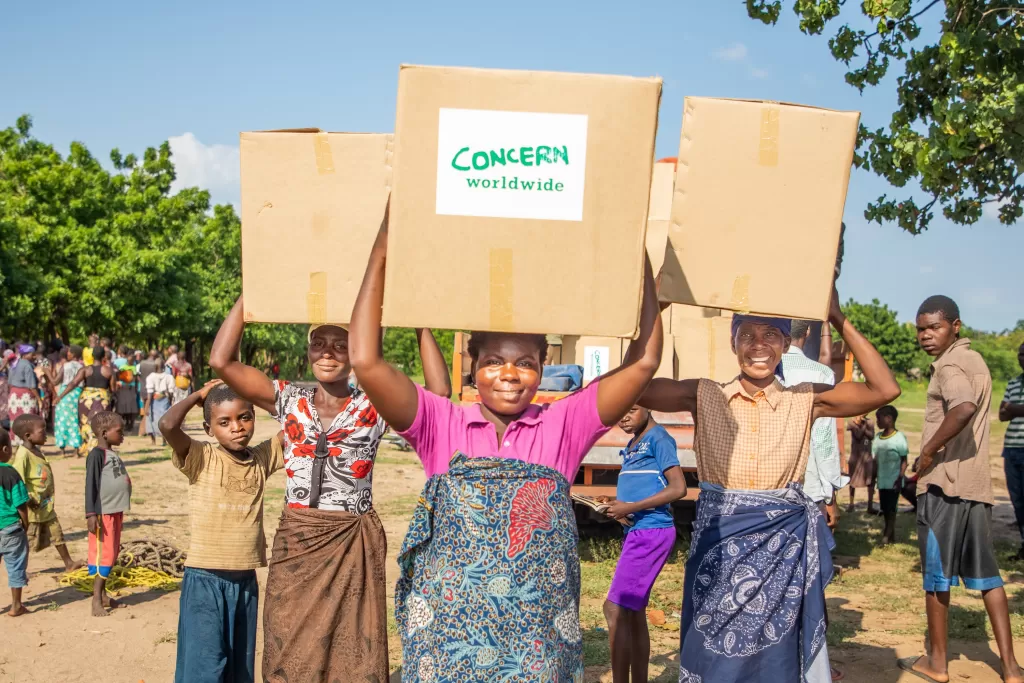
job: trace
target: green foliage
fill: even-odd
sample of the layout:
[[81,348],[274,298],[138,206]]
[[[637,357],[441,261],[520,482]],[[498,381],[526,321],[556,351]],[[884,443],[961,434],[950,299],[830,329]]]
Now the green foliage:
[[[878,223],[893,221],[914,235],[926,229],[934,217],[933,208],[937,203],[948,220],[968,226],[980,220],[984,204],[996,203],[1001,223],[1011,225],[1024,214],[1024,105],[1024,4],[1002,0],[865,0],[857,5],[839,0],[794,0],[792,7],[800,20],[800,31],[810,35],[820,34],[845,9],[859,28],[845,22],[828,41],[832,57],[850,67],[845,80],[859,90],[880,84],[893,62],[903,62],[904,72],[897,80],[898,106],[887,126],[872,130],[861,125],[855,164],[881,176],[898,189],[915,180],[931,199],[922,205],[907,193],[901,200],[883,195],[866,207],[865,218]],[[782,0],[747,0],[748,15],[771,25],[777,22],[782,11]],[[921,45],[919,17],[938,18],[938,41]]]
[[922,367],[917,364],[919,347],[912,327],[898,322],[897,312],[882,304],[876,299],[868,304],[857,303],[851,299],[842,308],[844,313],[851,322],[878,350],[894,373],[905,374],[915,367]]
[[980,353],[988,366],[994,381],[1007,381],[1021,374],[1021,368],[1018,362],[1018,350],[1024,341],[1024,330],[1019,322],[1017,328],[999,333],[988,333],[966,327],[961,334],[970,338],[972,349]]
[[[384,336],[383,346],[385,359],[408,375],[422,375],[422,367],[415,330],[407,328],[392,328],[387,330]],[[449,368],[451,367],[454,344],[454,331],[441,330],[433,332],[444,355]]]

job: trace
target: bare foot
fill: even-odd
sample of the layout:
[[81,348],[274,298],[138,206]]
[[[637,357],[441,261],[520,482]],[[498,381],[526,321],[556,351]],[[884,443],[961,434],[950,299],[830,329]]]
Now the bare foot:
[[118,609],[122,605],[106,593],[104,593],[101,599],[103,606],[107,609]]
[[1003,678],[1004,683],[1024,683],[1024,675],[1021,670],[1016,664],[1011,668],[1004,666],[1003,669],[1004,673]]
[[92,616],[97,617],[105,617],[109,615],[101,603],[99,603],[93,600],[92,605]]
[[8,614],[9,617],[17,617],[23,615],[27,613],[27,611],[23,605],[19,604],[18,606],[12,607]]
[[65,565],[66,572],[70,572],[75,571],[81,568],[85,567],[85,562],[81,561],[75,561]]

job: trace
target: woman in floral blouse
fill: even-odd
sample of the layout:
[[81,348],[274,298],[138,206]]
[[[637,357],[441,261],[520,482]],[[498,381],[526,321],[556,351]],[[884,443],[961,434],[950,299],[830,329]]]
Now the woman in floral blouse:
[[[344,326],[327,324],[309,328],[308,360],[318,383],[313,388],[270,379],[265,373],[236,360],[244,328],[243,303],[241,297],[223,324],[211,351],[210,365],[221,378],[242,397],[275,415],[285,433],[286,505],[276,533],[268,577],[264,616],[265,643],[263,669],[266,681],[326,680],[388,680],[385,571],[386,542],[382,525],[372,507],[372,469],[379,443],[388,426],[362,391],[349,385],[348,331]],[[443,356],[429,329],[418,331],[427,390],[448,397],[452,388]]]

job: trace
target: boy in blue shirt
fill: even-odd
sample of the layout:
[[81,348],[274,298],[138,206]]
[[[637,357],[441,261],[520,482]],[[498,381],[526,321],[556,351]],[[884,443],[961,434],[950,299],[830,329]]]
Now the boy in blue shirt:
[[627,530],[621,554],[604,608],[608,624],[614,683],[648,680],[648,665],[650,654],[650,639],[647,625],[646,610],[654,582],[666,562],[675,542],[675,528],[670,504],[686,494],[686,486],[677,456],[677,444],[664,428],[655,422],[647,409],[635,405],[619,423],[619,428],[634,436],[622,452],[623,464],[618,478],[617,499],[609,505],[606,514],[618,521],[632,515],[633,523]]

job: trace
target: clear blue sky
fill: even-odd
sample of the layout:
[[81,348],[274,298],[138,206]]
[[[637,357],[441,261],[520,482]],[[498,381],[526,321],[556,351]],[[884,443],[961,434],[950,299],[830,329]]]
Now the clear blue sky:
[[[862,96],[843,82],[844,68],[829,56],[825,37],[802,36],[788,7],[778,27],[768,27],[747,18],[741,0],[637,2],[429,2],[350,3],[212,2],[19,3],[7,9],[0,25],[0,126],[10,126],[22,112],[34,116],[34,134],[65,152],[73,139],[83,142],[103,161],[113,146],[133,153],[171,138],[181,182],[209,188],[216,202],[238,202],[237,135],[244,130],[313,126],[336,131],[393,131],[398,64],[413,63],[663,76],[665,83],[657,147],[659,156],[676,156],[684,95],[762,98],[861,111],[868,126],[885,125],[895,100],[894,79]],[[840,287],[843,297],[887,302],[909,321],[925,296],[942,292],[959,300],[966,323],[992,331],[1012,326],[1024,315],[1015,301],[1024,236],[1019,229],[1001,226],[991,215],[972,228],[952,226],[940,218],[927,234],[912,238],[894,226],[869,225],[863,218],[864,203],[892,189],[875,177],[855,171],[846,205],[847,251]],[[782,278],[799,265],[782,263]]]

